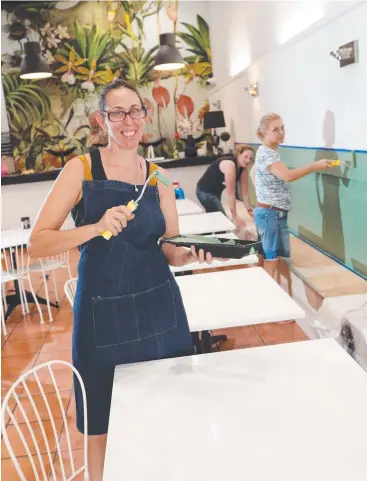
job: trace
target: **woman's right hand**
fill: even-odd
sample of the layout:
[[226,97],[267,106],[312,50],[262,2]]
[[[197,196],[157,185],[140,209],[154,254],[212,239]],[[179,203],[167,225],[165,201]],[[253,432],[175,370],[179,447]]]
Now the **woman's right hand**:
[[316,171],[321,171],[334,167],[333,162],[332,160],[322,159],[320,159],[313,164],[315,172]]
[[101,232],[108,231],[112,232],[113,236],[117,236],[127,225],[127,223],[135,217],[133,213],[127,207],[122,205],[123,206],[117,206],[107,210],[99,222],[95,224],[97,231],[98,236],[103,233]]

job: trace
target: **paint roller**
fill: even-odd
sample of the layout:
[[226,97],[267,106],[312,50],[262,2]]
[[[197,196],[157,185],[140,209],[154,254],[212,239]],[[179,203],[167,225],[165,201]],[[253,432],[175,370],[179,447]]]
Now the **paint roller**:
[[[130,200],[126,207],[132,212],[136,210],[138,206],[139,202],[142,198],[147,187],[151,179],[155,178],[157,182],[161,182],[163,185],[167,186],[171,185],[171,181],[160,172],[156,169],[147,179],[143,186],[142,190],[139,196],[136,200]],[[100,234],[104,239],[109,240],[112,236],[112,232],[108,230],[105,231]]]
[[334,167],[339,166],[342,164],[350,168],[353,167],[353,162],[351,161],[343,161],[339,159],[336,160],[331,162],[330,165]]

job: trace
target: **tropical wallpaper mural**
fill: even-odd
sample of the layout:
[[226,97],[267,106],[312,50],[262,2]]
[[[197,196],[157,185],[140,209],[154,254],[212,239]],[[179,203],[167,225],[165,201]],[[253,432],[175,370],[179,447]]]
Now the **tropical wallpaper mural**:
[[[98,94],[103,86],[117,78],[127,79],[138,87],[148,108],[147,124],[141,147],[145,155],[151,145],[156,156],[175,158],[183,151],[185,138],[190,134],[197,138],[201,137],[204,112],[209,111],[207,81],[212,75],[211,53],[208,24],[203,16],[195,12],[195,2],[180,2],[176,1],[95,1],[31,2],[3,1],[1,5],[2,13],[2,81],[16,173],[25,174],[48,171],[62,167],[70,158],[99,143],[98,136],[93,135],[96,130],[95,115],[98,103]],[[19,69],[24,42],[40,40],[43,55],[53,72],[53,76],[47,79],[33,81],[19,79]],[[156,52],[159,46],[159,33],[176,32],[177,45],[186,64],[183,69],[175,72],[157,72],[152,69]],[[191,23],[180,19],[192,18]]]

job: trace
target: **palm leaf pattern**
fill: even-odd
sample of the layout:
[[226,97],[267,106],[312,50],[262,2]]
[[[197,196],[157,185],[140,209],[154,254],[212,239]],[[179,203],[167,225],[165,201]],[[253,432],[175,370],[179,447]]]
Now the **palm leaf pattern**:
[[184,22],[181,23],[189,32],[177,32],[177,36],[186,43],[186,50],[193,54],[185,57],[184,61],[193,66],[192,70],[198,75],[204,78],[208,78],[212,76],[211,46],[210,44],[209,27],[206,21],[199,15],[197,15],[197,27]]
[[41,87],[34,82],[20,79],[17,75],[3,74],[2,77],[6,107],[9,123],[12,129],[16,132],[22,131],[34,123],[40,122],[46,118],[50,111],[50,100]]

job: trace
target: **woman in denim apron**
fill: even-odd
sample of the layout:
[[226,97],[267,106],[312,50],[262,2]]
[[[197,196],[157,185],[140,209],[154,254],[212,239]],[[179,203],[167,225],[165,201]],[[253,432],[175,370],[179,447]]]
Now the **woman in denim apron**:
[[[178,220],[173,188],[150,182],[134,215],[126,207],[128,202],[138,197],[147,176],[158,167],[137,156],[137,148],[143,134],[146,109],[138,92],[123,81],[117,80],[105,88],[101,96],[99,117],[102,128],[108,136],[107,147],[69,161],[61,173],[41,211],[31,236],[30,253],[32,257],[50,256],[80,246],[81,254],[78,269],[78,285],[74,305],[73,362],[83,378],[87,395],[90,481],[102,481],[102,475],[114,371],[116,365],[192,354],[191,336],[179,288],[168,265],[182,265],[197,261],[210,263],[212,259],[209,253],[205,260],[203,252],[196,253],[194,247],[191,251],[165,244],[161,250],[158,244],[159,237],[178,235]],[[75,392],[78,430],[83,432],[83,410],[80,387],[75,382]],[[58,231],[71,210],[77,227],[69,231]],[[113,235],[108,242],[100,234],[109,229]]]

